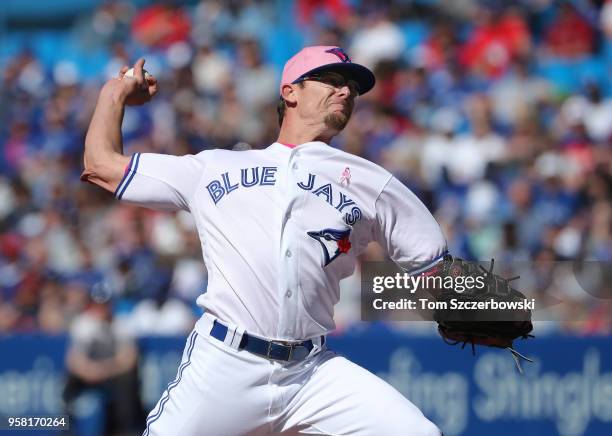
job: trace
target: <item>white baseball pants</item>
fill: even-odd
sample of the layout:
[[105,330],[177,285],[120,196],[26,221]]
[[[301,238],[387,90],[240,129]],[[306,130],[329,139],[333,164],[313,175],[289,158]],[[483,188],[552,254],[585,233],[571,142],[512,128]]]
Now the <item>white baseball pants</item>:
[[289,363],[272,361],[245,351],[241,351],[205,334],[200,323],[188,338],[176,379],[171,383],[147,418],[147,426],[143,436],[162,436],[307,435],[409,436],[440,436],[440,430],[421,413],[419,409],[386,382],[346,359],[328,350],[314,349],[310,357],[302,361]]

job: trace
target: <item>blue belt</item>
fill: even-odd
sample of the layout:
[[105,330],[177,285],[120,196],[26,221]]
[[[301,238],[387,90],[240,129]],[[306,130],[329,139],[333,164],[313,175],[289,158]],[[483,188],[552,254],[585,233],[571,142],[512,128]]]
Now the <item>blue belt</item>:
[[[238,350],[245,350],[269,359],[284,361],[295,361],[302,360],[307,357],[315,346],[311,340],[295,343],[284,343],[276,341],[269,341],[249,335],[245,332],[239,345]],[[215,320],[212,328],[210,332],[211,336],[223,342],[228,334],[228,328]],[[321,347],[325,342],[325,336],[321,336]]]

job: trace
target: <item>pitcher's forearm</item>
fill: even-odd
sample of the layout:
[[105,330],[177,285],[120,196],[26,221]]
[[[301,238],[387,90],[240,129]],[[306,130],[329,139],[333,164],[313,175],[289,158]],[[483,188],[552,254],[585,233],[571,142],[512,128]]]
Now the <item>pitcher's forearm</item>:
[[85,170],[81,178],[102,187],[110,191],[114,191],[123,176],[124,170],[130,158],[123,155],[123,146],[121,132],[121,128],[124,112],[126,96],[122,92],[122,88],[114,85],[110,81],[101,91],[85,140],[84,164]]
[[121,133],[121,126],[123,118],[125,105],[125,96],[121,96],[121,88],[106,85],[101,91],[98,100],[87,134],[85,145],[85,155],[87,159],[95,159],[97,153],[104,152],[108,153],[112,152],[123,154],[123,147]]

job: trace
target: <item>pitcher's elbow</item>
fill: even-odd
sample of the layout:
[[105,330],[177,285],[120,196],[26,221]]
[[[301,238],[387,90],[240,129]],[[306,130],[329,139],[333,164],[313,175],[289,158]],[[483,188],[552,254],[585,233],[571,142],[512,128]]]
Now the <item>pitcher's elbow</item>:
[[102,165],[94,165],[88,162],[85,167],[81,174],[80,181],[90,183],[104,189],[113,194],[116,188],[116,183],[113,183],[113,178],[108,170],[108,168]]

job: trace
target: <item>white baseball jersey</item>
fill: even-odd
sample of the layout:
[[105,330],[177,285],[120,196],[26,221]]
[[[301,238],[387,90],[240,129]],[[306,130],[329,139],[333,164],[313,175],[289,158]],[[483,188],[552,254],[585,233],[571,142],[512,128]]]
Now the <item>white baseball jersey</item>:
[[244,328],[250,333],[271,339],[301,340],[318,336],[334,329],[333,308],[339,297],[339,281],[353,273],[356,259],[371,241],[378,241],[395,262],[437,260],[446,252],[446,242],[436,221],[416,196],[387,171],[372,162],[333,148],[322,142],[310,142],[292,148],[276,142],[265,149],[244,151],[210,150],[180,157],[156,154],[135,154],[115,194],[121,200],[157,209],[190,211],[195,219],[209,276],[208,290],[196,300],[208,312],[221,319]]

